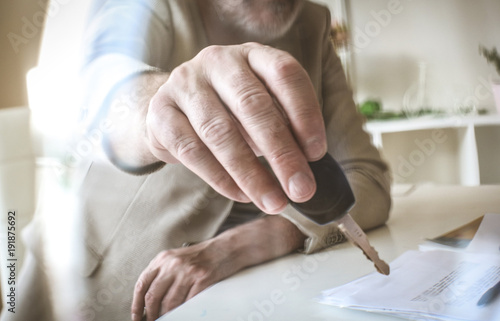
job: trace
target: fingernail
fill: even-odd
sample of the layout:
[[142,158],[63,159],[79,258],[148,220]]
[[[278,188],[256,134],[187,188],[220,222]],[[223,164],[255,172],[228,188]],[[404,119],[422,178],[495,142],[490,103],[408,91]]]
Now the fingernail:
[[283,193],[276,191],[272,191],[264,195],[262,199],[262,203],[268,213],[275,213],[286,205],[287,201],[283,194]]
[[132,321],[139,321],[141,320],[139,315],[134,313],[134,314],[131,315],[131,317]]
[[314,181],[311,177],[306,174],[302,172],[298,172],[292,176],[289,180],[289,191],[291,198],[296,198],[294,199],[300,200],[308,196],[313,193],[314,187]]
[[307,155],[308,159],[312,161],[320,159],[326,152],[327,147],[326,146],[322,141],[322,140],[316,137],[311,139],[306,143],[305,148],[305,154]]

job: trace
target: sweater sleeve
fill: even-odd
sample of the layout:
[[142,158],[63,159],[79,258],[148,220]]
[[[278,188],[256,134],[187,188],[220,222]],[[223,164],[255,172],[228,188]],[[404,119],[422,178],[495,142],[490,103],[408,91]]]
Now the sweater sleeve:
[[104,104],[106,99],[117,85],[131,76],[145,72],[158,70],[170,56],[172,48],[172,27],[169,8],[166,1],[140,0],[109,0],[90,18],[84,41],[83,63],[81,75],[81,79],[85,94],[83,100],[85,122],[89,125],[99,119],[101,114],[106,112]]

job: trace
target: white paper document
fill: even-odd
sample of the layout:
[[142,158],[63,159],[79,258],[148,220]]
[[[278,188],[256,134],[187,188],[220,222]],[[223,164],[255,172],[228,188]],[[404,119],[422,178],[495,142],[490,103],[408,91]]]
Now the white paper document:
[[[471,243],[467,251],[459,252],[438,250],[432,251],[408,251],[391,263],[391,273],[388,277],[377,273],[373,273],[345,285],[323,292],[320,302],[326,304],[354,309],[388,314],[414,320],[460,320],[483,321],[500,321],[500,298],[485,306],[478,306],[477,302],[486,291],[500,281],[500,257],[499,244],[487,247],[488,251],[482,245],[482,251],[474,252],[470,251],[473,245],[482,242],[491,242],[496,238],[490,234],[498,235],[500,228],[488,228],[493,225],[490,221],[483,230],[479,229],[475,237],[481,239]],[[500,219],[500,215],[495,215],[494,220]]]
[[485,253],[500,254],[500,214],[486,214],[483,219],[476,234],[476,235],[466,249],[466,250],[470,252],[481,253]]

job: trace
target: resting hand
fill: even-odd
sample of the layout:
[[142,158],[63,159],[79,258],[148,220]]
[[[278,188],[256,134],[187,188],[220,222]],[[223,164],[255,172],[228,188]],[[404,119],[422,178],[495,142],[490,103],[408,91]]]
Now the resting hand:
[[160,316],[173,309],[214,283],[234,273],[237,268],[236,262],[229,262],[225,254],[216,247],[211,246],[211,242],[207,241],[190,247],[168,250],[158,254],[140,276],[135,288],[132,309],[132,321],[141,320],[145,306],[147,320],[155,320]]
[[[244,202],[252,201],[263,211],[272,214],[280,213],[288,203],[285,194],[294,202],[303,202],[311,198],[315,191],[314,178],[306,161],[318,160],[326,151],[326,140],[323,120],[314,89],[306,72],[293,57],[282,51],[258,44],[251,43],[237,46],[212,46],[201,51],[196,57],[173,70],[169,78],[151,99],[146,120],[147,140],[150,152],[158,159],[168,163],[180,162],[190,169],[220,193],[234,200]],[[271,166],[279,182],[272,176],[258,160],[258,155],[263,155]]]
[[145,306],[146,308],[147,321],[154,320],[163,314],[176,307],[211,285],[234,274],[243,268],[261,263],[289,253],[303,246],[305,237],[292,222],[278,215],[274,215],[258,219],[225,231],[214,238],[189,247],[170,250],[162,252],[156,256],[141,274],[136,284],[132,306],[133,321],[141,320]]

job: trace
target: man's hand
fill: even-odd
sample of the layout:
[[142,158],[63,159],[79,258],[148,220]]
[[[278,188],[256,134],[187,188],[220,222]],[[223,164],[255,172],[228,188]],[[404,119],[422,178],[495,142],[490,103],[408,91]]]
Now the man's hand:
[[148,321],[155,320],[162,315],[183,303],[211,285],[234,274],[245,267],[261,263],[274,258],[287,254],[303,245],[305,237],[291,222],[280,216],[267,216],[226,231],[214,238],[190,247],[169,250],[159,253],[141,274],[136,284],[132,306],[132,321],[141,321],[145,306]]
[[[283,210],[287,202],[285,194],[294,202],[302,202],[311,198],[315,191],[314,178],[307,163],[321,158],[326,151],[326,140],[323,119],[314,89],[306,72],[294,58],[287,53],[262,45],[252,43],[236,46],[212,46],[201,51],[196,57],[173,70],[168,79],[151,99],[146,120],[147,143],[152,154],[158,159],[167,163],[180,162],[190,169],[220,193],[234,200],[244,202],[252,201],[264,212],[274,214]],[[279,182],[265,168],[257,158],[260,154],[264,156],[273,170]]]
[[181,304],[209,286],[236,272],[237,268],[236,262],[229,262],[220,248],[212,245],[213,241],[208,241],[190,247],[168,250],[158,254],[140,276],[135,288],[132,309],[132,321],[142,320],[144,307],[146,307],[147,320],[155,320],[162,315]]

